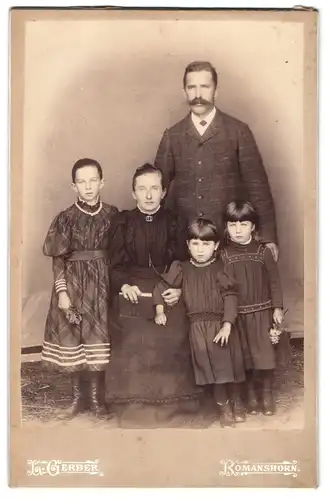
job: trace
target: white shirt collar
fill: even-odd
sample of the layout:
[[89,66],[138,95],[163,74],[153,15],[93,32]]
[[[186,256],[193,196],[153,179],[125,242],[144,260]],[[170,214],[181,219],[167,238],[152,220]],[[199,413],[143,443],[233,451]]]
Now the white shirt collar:
[[248,245],[252,240],[252,235],[250,235],[250,237],[247,242],[244,242],[243,245]]
[[[216,114],[216,107],[214,106],[210,113],[204,117],[200,117],[196,115],[192,112],[191,114],[191,118],[194,125],[202,136],[203,134],[212,122]],[[206,125],[200,125],[201,120],[206,120]]]
[[244,246],[249,245],[247,244],[251,243],[252,239],[252,234],[249,239],[247,239],[249,240],[243,243],[240,243],[236,241],[234,241],[234,243]]
[[156,210],[150,213],[148,212],[143,211],[139,206],[137,203],[137,207],[140,212],[145,215],[153,215],[155,214],[160,210],[161,206],[161,205],[158,206]]

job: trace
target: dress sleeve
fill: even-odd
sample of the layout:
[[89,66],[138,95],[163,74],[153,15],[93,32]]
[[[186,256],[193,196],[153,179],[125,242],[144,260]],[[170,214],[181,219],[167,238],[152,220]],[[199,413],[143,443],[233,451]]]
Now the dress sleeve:
[[113,262],[114,256],[116,251],[115,246],[117,242],[116,235],[117,230],[118,230],[120,218],[120,214],[119,210],[115,207],[111,207],[112,211],[108,214],[108,218],[110,219],[110,223],[108,239],[108,254],[109,262]]
[[283,308],[283,298],[282,291],[278,269],[277,263],[275,261],[272,255],[271,250],[267,247],[265,247],[264,252],[264,258],[265,266],[268,276],[270,288],[272,303],[272,308]]
[[109,218],[112,219],[114,219],[116,217],[119,212],[118,208],[115,206],[111,205],[110,208]]
[[163,173],[164,177],[164,182],[167,189],[168,190],[170,184],[174,177],[175,173],[175,167],[173,153],[171,147],[171,143],[169,130],[166,129],[160,142],[157,152],[155,160],[155,166],[161,169]]
[[177,221],[177,225],[176,248],[176,256],[175,258],[181,260],[179,261],[184,261],[188,259],[188,250],[186,240],[187,242],[187,227],[188,223],[186,218],[181,215],[180,214]]
[[249,200],[253,205],[257,211],[259,217],[260,233],[264,242],[273,242],[277,244],[277,234],[275,213],[274,204],[270,188],[267,174],[264,167],[261,155],[253,135],[250,129],[247,125],[243,124],[238,131],[238,151],[240,172],[245,186],[249,196]]
[[218,271],[217,276],[217,283],[220,289],[223,300],[224,307],[223,318],[223,322],[228,322],[234,324],[236,320],[238,311],[238,300],[237,287],[234,279],[230,272],[228,271],[226,265],[225,267],[221,262],[221,266]]
[[113,289],[117,292],[119,292],[124,284],[128,284],[132,285],[130,276],[128,272],[128,268],[130,264],[130,259],[126,247],[125,235],[127,222],[126,215],[122,212],[115,215],[112,222],[111,239],[109,253],[111,272],[111,282]]
[[62,212],[57,216],[55,217],[50,226],[43,245],[43,254],[52,258],[53,262],[53,270],[55,289],[57,293],[67,290],[65,271],[65,257],[70,252],[72,232],[71,223],[67,213]]
[[153,299],[154,305],[165,305],[164,301],[161,294],[169,288],[181,288],[183,279],[182,267],[179,261],[174,261],[171,266],[168,272],[162,276],[165,281],[161,281],[154,286],[153,295]]

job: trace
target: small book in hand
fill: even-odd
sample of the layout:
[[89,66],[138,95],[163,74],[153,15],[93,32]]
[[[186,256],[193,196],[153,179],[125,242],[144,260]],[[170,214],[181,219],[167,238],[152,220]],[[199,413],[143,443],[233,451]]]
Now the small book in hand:
[[132,303],[128,300],[124,298],[123,294],[120,291],[119,296],[119,316],[122,318],[135,318],[154,319],[155,311],[153,302],[152,293],[142,293],[138,297],[138,303]]

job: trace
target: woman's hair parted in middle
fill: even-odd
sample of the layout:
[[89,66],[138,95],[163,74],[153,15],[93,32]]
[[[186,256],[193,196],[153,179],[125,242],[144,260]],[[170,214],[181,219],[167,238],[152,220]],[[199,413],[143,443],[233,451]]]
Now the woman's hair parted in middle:
[[194,239],[198,239],[204,241],[213,241],[216,243],[220,241],[222,236],[217,226],[211,220],[203,218],[198,218],[190,223],[188,227],[187,233],[187,237],[188,241]]
[[149,163],[146,163],[139,167],[138,167],[134,173],[132,180],[132,187],[133,191],[135,190],[136,182],[137,178],[141,176],[146,174],[155,173],[159,175],[161,179],[162,188],[165,189],[164,182],[164,178],[162,170]]

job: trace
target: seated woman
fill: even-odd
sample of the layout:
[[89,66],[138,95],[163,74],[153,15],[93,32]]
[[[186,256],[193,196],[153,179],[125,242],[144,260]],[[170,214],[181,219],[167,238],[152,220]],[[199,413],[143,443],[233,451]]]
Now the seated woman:
[[[132,180],[133,195],[137,205],[135,209],[117,214],[113,220],[114,234],[111,244],[112,259],[111,282],[114,294],[111,357],[106,373],[106,400],[121,418],[121,425],[129,424],[144,426],[156,426],[173,422],[173,416],[178,415],[178,419],[187,412],[196,413],[199,408],[199,400],[202,390],[196,387],[193,372],[186,316],[183,301],[169,310],[169,325],[165,330],[153,323],[154,308],[151,295],[154,286],[175,259],[184,260],[187,256],[185,228],[174,214],[160,205],[165,195],[162,172],[148,163],[136,170]],[[179,301],[180,291],[168,288],[163,296],[167,305],[174,305]]]

